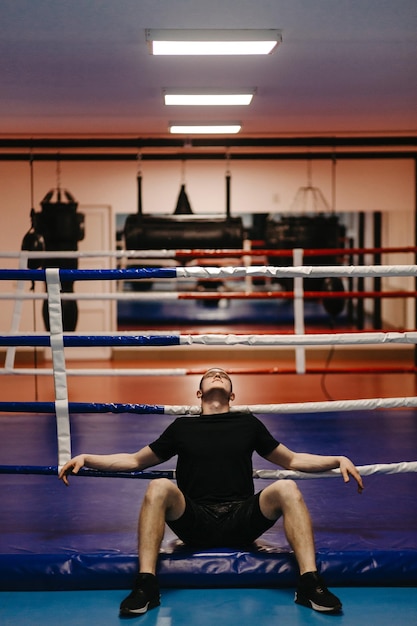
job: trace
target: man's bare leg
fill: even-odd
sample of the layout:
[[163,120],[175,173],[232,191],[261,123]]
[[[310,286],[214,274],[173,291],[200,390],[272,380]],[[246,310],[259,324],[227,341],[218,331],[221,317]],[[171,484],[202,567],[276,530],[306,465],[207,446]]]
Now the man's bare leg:
[[166,479],[155,479],[149,485],[142,506],[138,524],[139,540],[139,572],[133,590],[120,604],[120,615],[125,616],[140,615],[160,605],[160,594],[158,582],[155,575],[160,546],[164,535],[165,525],[165,520],[174,520],[179,518],[185,510],[185,500],[183,494],[173,483]]
[[276,482],[269,486],[260,495],[260,507],[263,514],[271,520],[278,519],[282,513],[284,520],[284,529],[288,540],[293,550],[300,569],[300,577],[295,595],[295,602],[321,612],[339,612],[342,608],[342,604],[338,597],[328,590],[322,578],[317,570],[313,532],[310,516],[302,496],[295,482],[286,480]]
[[139,571],[143,573],[150,573],[155,574],[157,561],[165,529],[165,520],[174,520],[179,518],[183,513],[185,509],[185,500],[183,494],[172,482],[167,479],[156,479],[150,483],[144,498],[140,514],[138,530],[139,540]]
[[283,514],[284,529],[289,543],[293,550],[299,566],[300,574],[317,570],[313,532],[309,513],[302,496],[294,481],[283,480],[274,483],[263,490],[260,497],[260,507],[264,516],[271,520],[277,519]]

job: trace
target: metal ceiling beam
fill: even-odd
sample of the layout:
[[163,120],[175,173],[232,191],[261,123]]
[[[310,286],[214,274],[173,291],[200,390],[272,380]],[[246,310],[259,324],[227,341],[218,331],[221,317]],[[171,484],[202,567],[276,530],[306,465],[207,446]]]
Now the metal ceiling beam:
[[341,148],[417,148],[417,136],[378,136],[364,137],[358,136],[352,137],[322,136],[312,137],[308,137],[230,138],[189,138],[185,139],[173,138],[72,138],[65,137],[45,138],[0,138],[0,149],[19,149],[23,150],[50,149],[60,150],[65,149],[134,149],[139,151],[144,149],[207,148],[222,148],[226,150],[232,148],[268,148],[272,149],[293,148],[326,148],[330,150]]
[[[172,161],[185,160],[189,161],[196,160],[223,160],[228,159],[232,161],[253,160],[284,160],[289,161],[310,159],[311,160],[336,160],[395,159],[417,159],[417,149],[415,150],[386,150],[382,151],[372,150],[358,150],[323,152],[302,151],[298,152],[241,152],[232,154],[225,152],[209,152],[205,153],[197,152],[169,152],[147,153],[141,154],[141,161]],[[110,152],[106,153],[82,152],[77,153],[73,152],[69,153],[55,152],[37,153],[27,152],[6,152],[0,153],[0,161],[57,161],[102,161],[137,161],[137,154],[129,152],[121,153]]]

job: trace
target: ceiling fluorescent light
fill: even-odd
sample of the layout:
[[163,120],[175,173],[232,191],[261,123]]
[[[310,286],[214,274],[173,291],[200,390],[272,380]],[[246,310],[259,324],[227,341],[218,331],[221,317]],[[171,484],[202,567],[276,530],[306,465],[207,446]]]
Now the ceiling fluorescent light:
[[175,123],[171,123],[169,129],[171,134],[187,134],[185,135],[194,134],[235,134],[239,132],[242,126],[238,123],[231,123],[227,124],[223,123],[211,124],[195,124]]
[[269,55],[282,40],[281,31],[276,29],[167,29],[146,29],[145,33],[151,54],[156,55]]
[[172,106],[243,106],[250,104],[254,95],[254,91],[243,90],[235,93],[229,92],[214,91],[210,92],[203,90],[192,92],[182,92],[179,90],[168,90],[164,92],[164,99],[165,105]]

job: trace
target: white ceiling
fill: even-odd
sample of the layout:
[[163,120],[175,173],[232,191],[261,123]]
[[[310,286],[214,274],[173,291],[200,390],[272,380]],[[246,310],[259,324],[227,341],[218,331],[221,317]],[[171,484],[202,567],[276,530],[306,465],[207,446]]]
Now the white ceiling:
[[[104,136],[167,137],[168,121],[242,121],[242,137],[319,134],[417,134],[417,0],[0,0],[0,135],[5,136]],[[154,57],[149,55],[145,40],[145,28],[282,28],[283,44],[269,57],[216,58]],[[257,93],[251,107],[183,109],[163,106],[162,89],[168,87],[200,87],[256,87]]]

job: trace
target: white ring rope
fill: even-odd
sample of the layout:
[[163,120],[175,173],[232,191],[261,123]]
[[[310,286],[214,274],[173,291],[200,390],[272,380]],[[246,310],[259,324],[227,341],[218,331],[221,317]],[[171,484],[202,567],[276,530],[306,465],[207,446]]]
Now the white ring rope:
[[[274,301],[291,300],[300,301],[300,296],[293,292],[288,292],[265,290],[258,290],[240,291],[231,289],[226,291],[167,291],[163,290],[147,292],[136,291],[128,292],[96,292],[92,291],[87,293],[77,292],[65,292],[61,294],[61,300],[90,301],[127,301],[154,302],[188,300],[238,300],[265,300]],[[303,299],[355,298],[375,298],[375,292],[355,292],[352,296],[352,292],[335,292],[315,291],[303,293]],[[0,300],[22,301],[37,300],[47,300],[47,294],[43,292],[35,292],[22,291],[18,292],[6,292],[0,293]],[[398,291],[379,292],[382,298],[415,298],[415,291],[402,290]]]
[[[341,400],[295,403],[267,404],[249,405],[235,405],[231,407],[231,411],[249,411],[253,413],[260,414],[297,413],[312,413],[341,411],[368,410],[402,408],[417,408],[417,397],[412,396],[410,397],[384,398],[375,398],[355,400]],[[198,415],[201,411],[201,407],[197,405],[185,406],[187,405],[165,405],[165,413],[173,415]]]
[[180,335],[180,345],[200,344],[207,345],[223,345],[227,346],[244,345],[258,346],[301,345],[307,346],[328,345],[348,345],[371,344],[417,344],[417,331],[410,331],[408,332],[370,332],[329,334],[331,333],[317,334],[291,335],[270,334],[272,335],[253,334],[249,335],[221,334]]
[[[122,258],[127,257],[132,258],[151,259],[175,258],[178,251],[174,249],[148,250],[135,250],[124,249],[115,251],[114,250],[82,251],[53,251],[53,257],[60,259],[76,258],[80,259],[99,258]],[[21,251],[17,252],[0,252],[0,258],[14,258],[37,259],[41,260],[45,258],[48,259],[51,257],[51,251]],[[180,252],[192,254],[193,249],[185,249]],[[236,256],[243,256],[243,250],[236,250]],[[349,248],[346,252],[349,253]]]
[[[80,293],[72,292],[65,292],[61,294],[61,300],[90,300],[95,301],[99,299],[104,300],[130,301],[141,300],[149,301],[172,300],[178,300],[180,294],[176,292],[160,291],[150,293],[146,292],[109,292],[105,293],[99,292]],[[6,292],[0,293],[0,300],[47,300],[47,294],[43,292],[39,293],[26,291],[17,293],[11,292]],[[183,292],[189,297],[195,295],[196,298],[201,297],[201,292]],[[221,292],[218,297],[222,297]]]
[[[253,475],[254,478],[269,479],[293,479],[298,480],[320,478],[332,478],[341,476],[340,468],[335,469],[323,472],[311,473],[287,470],[254,470]],[[413,473],[417,472],[417,461],[403,462],[357,466],[357,470],[361,476],[368,476],[378,474],[382,474]]]
[[368,266],[309,266],[287,267],[263,266],[237,267],[222,267],[218,268],[210,267],[176,267],[176,273],[178,278],[196,278],[200,279],[221,278],[241,278],[247,276],[251,276],[255,277],[264,276],[273,278],[284,277],[292,278],[299,277],[305,278],[316,277],[324,278],[329,277],[353,276],[362,277],[407,276],[417,276],[417,265],[370,265]]

